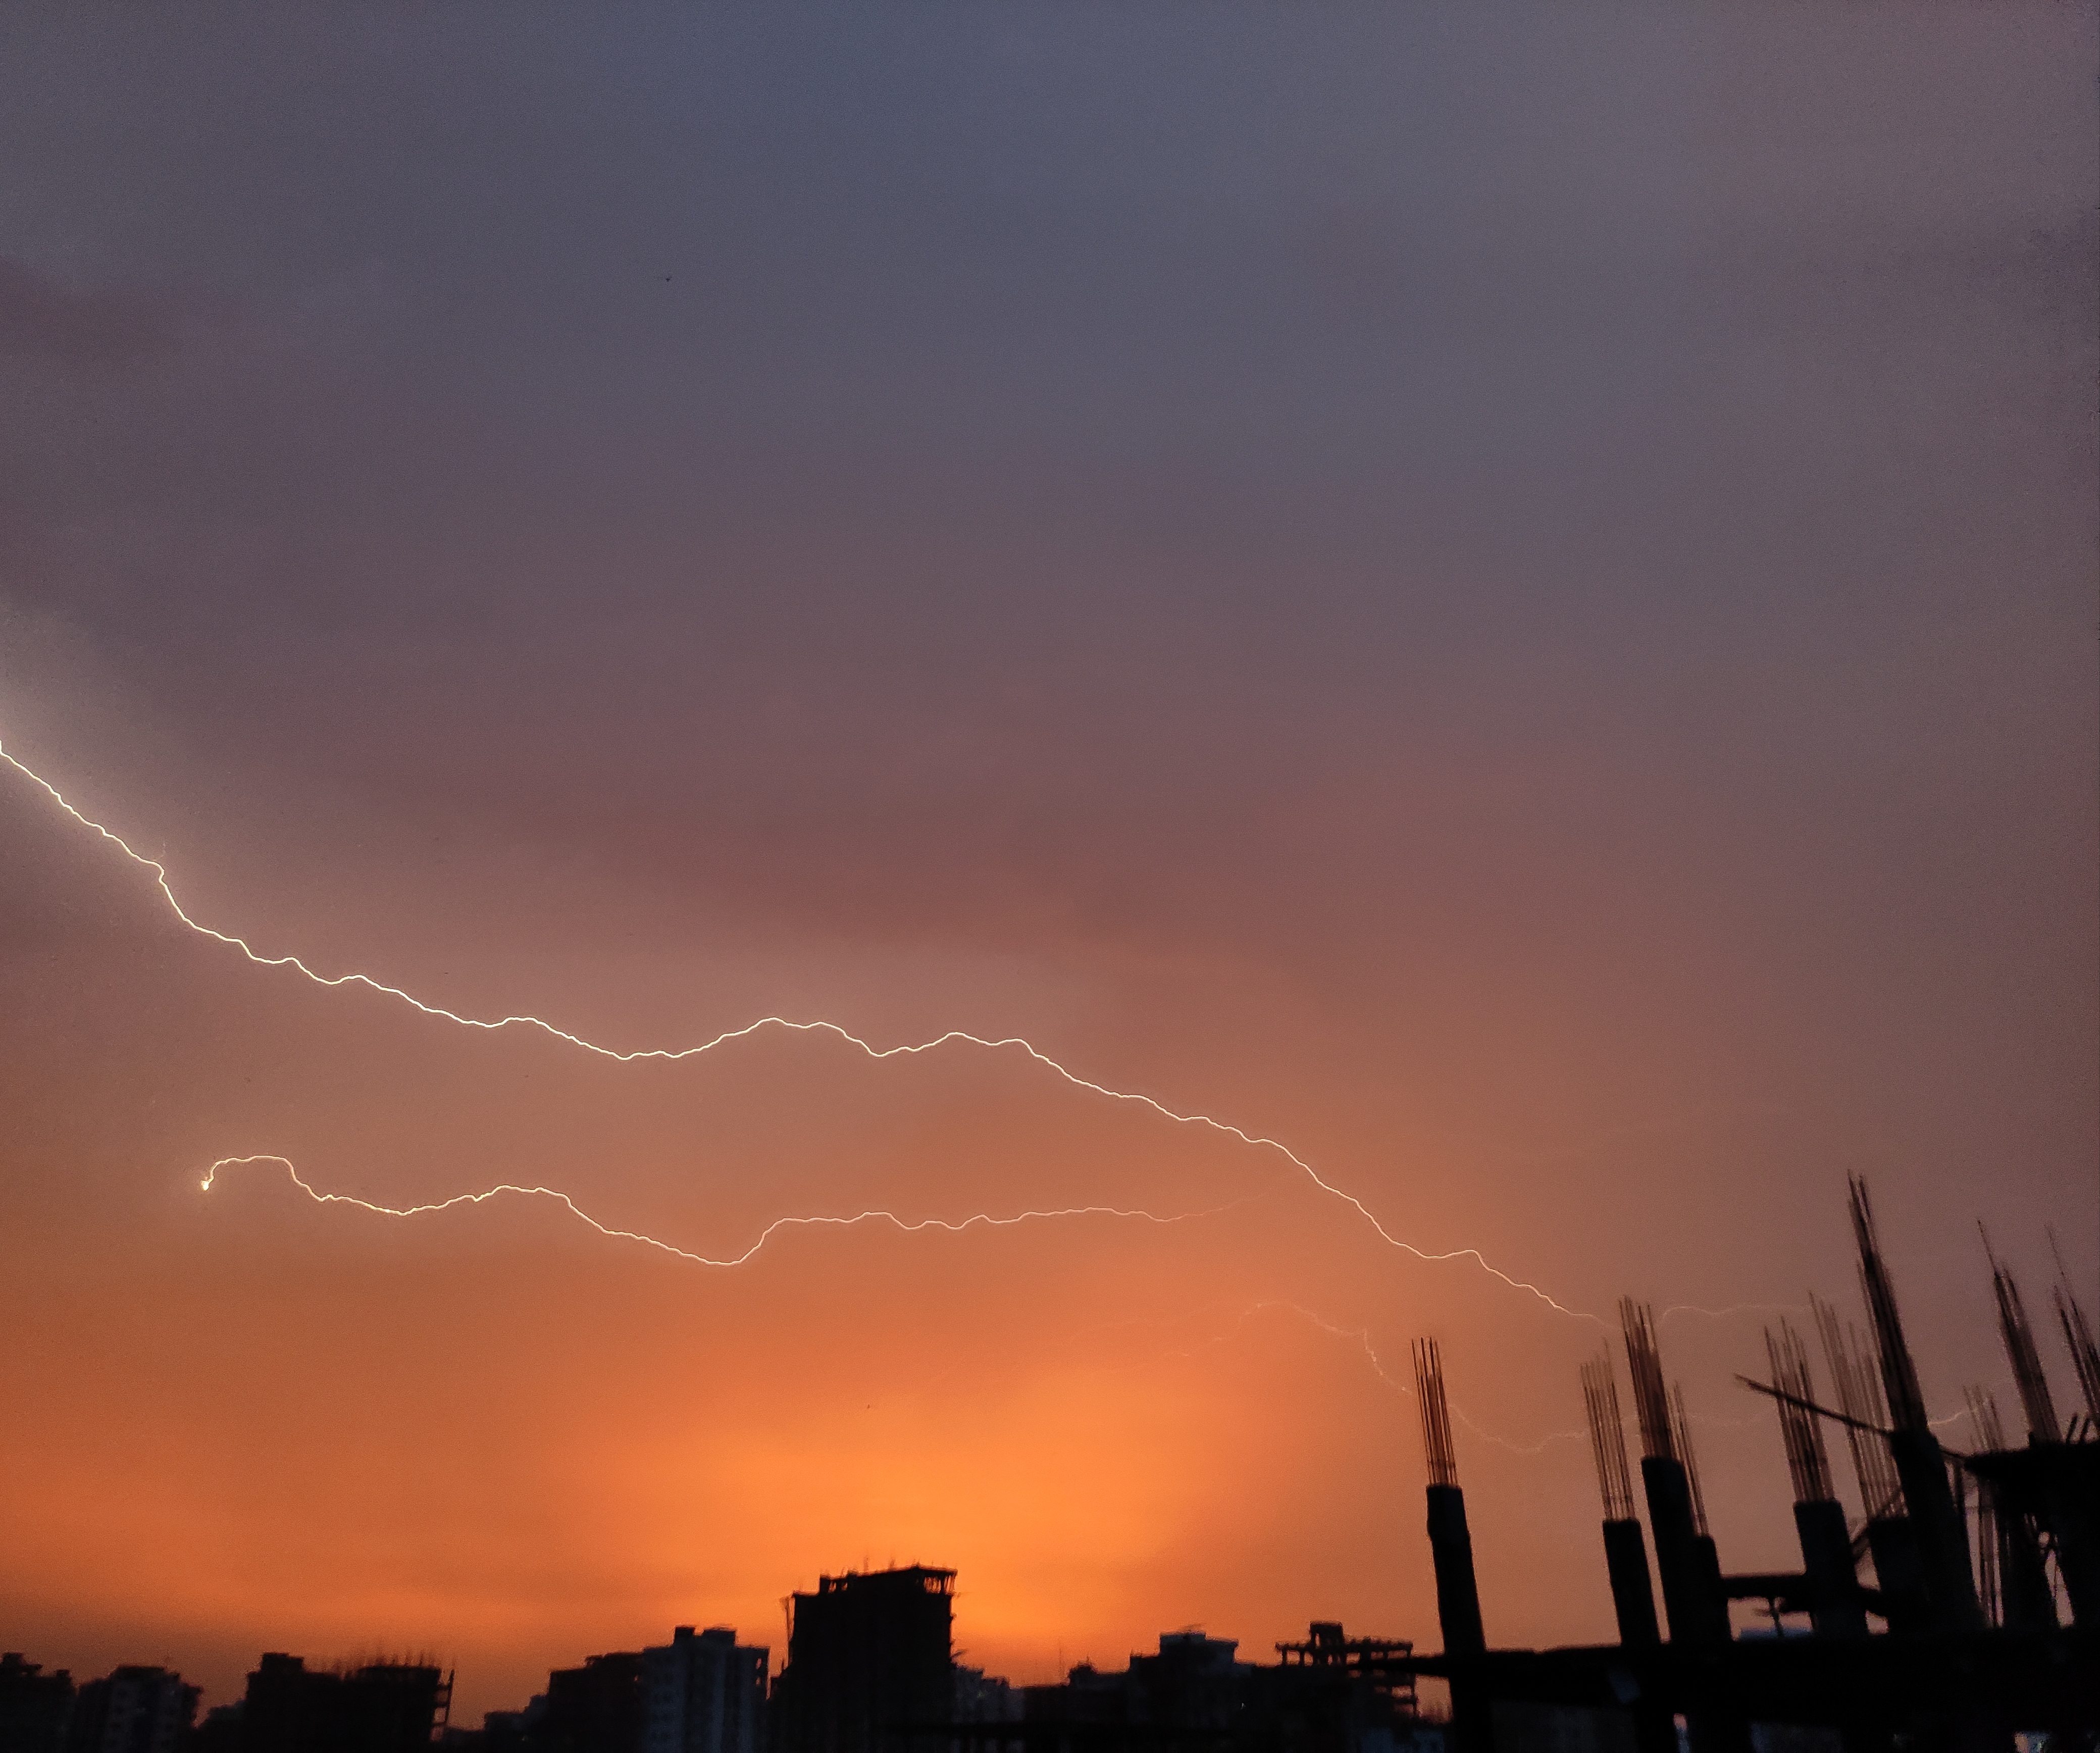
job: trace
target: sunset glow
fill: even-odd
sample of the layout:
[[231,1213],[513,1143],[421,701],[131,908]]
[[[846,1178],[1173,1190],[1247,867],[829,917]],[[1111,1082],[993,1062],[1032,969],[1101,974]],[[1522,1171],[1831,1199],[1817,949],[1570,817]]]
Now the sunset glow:
[[1540,1647],[1615,1636],[1580,1370],[1619,1338],[1619,1298],[1652,1304],[1730,1566],[1800,1563],[1780,1418],[1740,1382],[1814,1292],[1859,1319],[1847,1177],[1868,1177],[1935,1430],[1963,1442],[1971,1387],[2017,1406],[1976,1221],[2027,1290],[2067,1409],[2048,1287],[2100,1283],[2100,656],[2093,641],[2100,185],[2091,6],[1862,11],[1215,7],[491,7],[392,12],[64,8],[0,20],[11,186],[0,225],[0,1314],[11,1339],[0,1456],[0,1645],[81,1676],[164,1662],[225,1704],[265,1650],[332,1662],[421,1651],[457,1674],[452,1723],[521,1706],[555,1669],[713,1625],[783,1654],[783,1597],[851,1568],[953,1568],[962,1659],[1033,1683],[1198,1626],[1261,1660],[1315,1621],[1437,1646],[1412,1341],[1436,1340],[1489,1641]]

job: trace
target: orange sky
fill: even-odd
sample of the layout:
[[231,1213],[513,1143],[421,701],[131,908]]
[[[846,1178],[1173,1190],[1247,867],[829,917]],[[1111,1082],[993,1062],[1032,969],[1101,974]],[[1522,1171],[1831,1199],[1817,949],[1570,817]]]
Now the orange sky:
[[[633,4],[293,11],[231,3],[203,15],[95,5],[1,12],[0,744],[167,868],[195,916],[329,973],[358,969],[473,1018],[528,1011],[620,1049],[689,1044],[770,1014],[834,1020],[875,1044],[1021,1035],[1083,1077],[1282,1141],[1423,1254],[1469,1249],[1551,1297],[1399,1247],[1277,1152],[1072,1086],[1011,1049],[871,1061],[839,1040],[763,1032],[681,1064],[607,1062],[531,1032],[464,1031],[364,990],[324,990],[181,929],[142,871],[0,770],[0,1645],[82,1676],[165,1657],[223,1702],[261,1651],[430,1650],[459,1671],[458,1718],[523,1702],[553,1666],[715,1622],[780,1648],[780,1597],[827,1571],[894,1559],[955,1566],[968,1658],[1026,1681],[1197,1623],[1259,1655],[1314,1618],[1435,1642],[1408,1342],[1442,1341],[1490,1637],[1517,1644],[1606,1636],[1611,1621],[1576,1374],[1621,1293],[1652,1300],[1688,1398],[1724,1564],[1781,1569],[1793,1543],[1777,1424],[1732,1375],[1764,1367],[1760,1322],[1813,1289],[1851,1303],[1844,1179],[1865,1173],[1935,1412],[2004,1379],[1975,1219],[2045,1307],[2051,1224],[2080,1283],[2100,1282],[2100,657],[2093,642],[2099,158],[2092,6],[1501,8]],[[510,1198],[404,1220],[311,1200],[274,1164],[202,1175],[248,1154],[287,1157],[314,1188],[403,1207],[514,1182],[559,1186],[601,1222],[721,1259],[784,1217],[1134,1209],[964,1229],[788,1228],[735,1269],[598,1235],[549,1200]]]
[[[958,1638],[973,1661],[1030,1681],[1083,1657],[1110,1662],[1189,1623],[1262,1651],[1315,1616],[1435,1642],[1405,1343],[1421,1331],[1444,1340],[1492,1633],[1513,1643],[1604,1636],[1609,1623],[1574,1376],[1619,1291],[1715,1305],[1846,1292],[1841,1172],[1874,1171],[1898,1273],[1939,1397],[2001,1374],[1964,1226],[1909,1196],[1895,1161],[1859,1150],[1746,1186],[1754,1155],[1780,1155],[1802,1122],[1742,1106],[1627,1126],[1555,1155],[1424,1128],[1384,1135],[1315,1071],[1287,990],[1268,989],[1275,1027],[1189,1093],[1215,1111],[1302,1142],[1398,1235],[1432,1252],[1469,1245],[1577,1312],[1570,1317],[1465,1261],[1429,1265],[1395,1248],[1277,1154],[1072,1088],[1019,1055],[960,1046],[879,1065],[835,1040],[770,1031],[681,1064],[614,1064],[529,1032],[468,1032],[368,992],[325,991],[186,933],[144,876],[15,783],[12,891],[53,947],[30,968],[11,1067],[18,1181],[5,1283],[19,1419],[7,1442],[6,1614],[39,1655],[78,1667],[165,1654],[224,1698],[257,1650],[431,1649],[459,1668],[462,1715],[521,1700],[550,1666],[659,1637],[674,1623],[727,1623],[779,1648],[779,1596],[829,1570],[915,1559],[960,1570]],[[1740,1568],[1787,1562],[1787,1495],[1776,1428],[1727,1375],[1758,1360],[1758,1310],[1665,1316],[1667,1353],[1686,1376],[1724,1552]],[[511,1198],[404,1220],[311,1203],[275,1163],[225,1168],[208,1195],[196,1177],[219,1155],[281,1152],[315,1187],[400,1206],[507,1181],[560,1186],[600,1221],[717,1258],[743,1252],[774,1217],[892,1210],[907,1221],[1100,1204],[1149,1211],[906,1235],[887,1225],[780,1231],[745,1265],[717,1269],[596,1234],[549,1201]],[[2002,1246],[2035,1268],[2040,1208],[1993,1199]],[[1048,1045],[1084,1040],[1052,987]],[[1263,971],[1240,969],[1230,984],[1249,1009]]]

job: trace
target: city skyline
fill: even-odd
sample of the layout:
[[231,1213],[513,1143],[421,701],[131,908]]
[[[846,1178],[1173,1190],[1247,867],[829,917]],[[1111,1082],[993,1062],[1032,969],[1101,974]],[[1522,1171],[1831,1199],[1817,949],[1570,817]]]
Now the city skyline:
[[1032,1685],[1194,1623],[1259,1651],[1324,1623],[1432,1646],[1438,1619],[1410,1347],[1435,1340],[1489,1642],[1531,1647],[1611,1638],[1582,1370],[1643,1305],[1683,1385],[1712,1539],[1741,1572],[1798,1565],[1789,1437],[1767,1400],[1766,1328],[1858,1309],[1847,1187],[1870,1182],[1933,1428],[1965,1429],[1972,1386],[2015,1404],[1993,1286],[2100,1283],[2100,652],[2096,652],[2093,8],[1468,10],[1367,4],[512,7],[412,11],[149,13],[101,5],[0,18],[11,191],[0,223],[0,1316],[12,1339],[0,1471],[0,1643],[80,1675],[165,1660],[223,1702],[264,1651],[443,1650],[465,1716],[515,1706],[557,1666],[716,1625],[779,1650],[779,1592],[889,1560],[954,1568],[968,1663]]

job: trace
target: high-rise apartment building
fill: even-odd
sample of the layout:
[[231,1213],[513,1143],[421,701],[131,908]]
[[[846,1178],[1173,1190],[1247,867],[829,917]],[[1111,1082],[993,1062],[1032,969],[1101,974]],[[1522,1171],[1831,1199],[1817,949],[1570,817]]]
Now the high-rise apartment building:
[[770,1650],[738,1644],[735,1630],[716,1627],[697,1632],[690,1627],[678,1627],[670,1644],[642,1651],[642,1753],[765,1753],[766,1693]]
[[80,1687],[66,1738],[67,1753],[181,1753],[190,1735],[201,1689],[183,1683],[179,1675],[159,1667],[121,1666],[104,1678]]

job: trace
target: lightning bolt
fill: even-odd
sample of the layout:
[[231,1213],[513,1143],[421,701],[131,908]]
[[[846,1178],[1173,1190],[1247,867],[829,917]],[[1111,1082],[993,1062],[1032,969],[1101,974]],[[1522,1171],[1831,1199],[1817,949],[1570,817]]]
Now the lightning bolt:
[[[1312,1310],[1287,1299],[1266,1298],[1245,1306],[1224,1329],[1185,1348],[1162,1353],[1149,1361],[1157,1362],[1160,1358],[1190,1358],[1199,1352],[1225,1345],[1257,1317],[1273,1309],[1286,1309],[1330,1338],[1356,1342],[1370,1369],[1383,1385],[1405,1398],[1412,1397],[1411,1388],[1388,1372],[1373,1345],[1369,1328],[1348,1329],[1332,1323]],[[1127,1371],[1133,1371],[1147,1366],[1143,1362],[1122,1366]],[[1197,1315],[1219,1305],[1212,1304],[1192,1312]]]
[[956,1234],[976,1227],[1001,1228],[1038,1220],[1102,1216],[1166,1225],[1215,1214],[1232,1208],[1222,1206],[1200,1212],[1161,1215],[1141,1209],[1098,1205],[1021,1212],[1005,1217],[980,1213],[957,1221],[933,1217],[908,1221],[886,1209],[869,1209],[851,1216],[788,1216],[773,1220],[743,1252],[719,1259],[686,1250],[646,1234],[615,1228],[600,1222],[558,1189],[509,1184],[405,1208],[393,1208],[343,1194],[321,1191],[305,1181],[289,1159],[271,1153],[224,1158],[213,1164],[201,1181],[201,1190],[210,1192],[222,1170],[261,1163],[281,1164],[292,1182],[318,1204],[343,1204],[385,1217],[407,1217],[440,1212],[462,1206],[479,1206],[506,1194],[554,1200],[589,1227],[608,1239],[639,1243],[695,1265],[721,1268],[740,1266],[757,1256],[777,1231],[802,1227],[851,1227],[880,1221],[906,1234],[933,1229]]
[[[1162,1355],[1191,1358],[1198,1351],[1224,1344],[1257,1316],[1274,1309],[1286,1310],[1331,1339],[1353,1343],[1380,1384],[1403,1399],[1416,1398],[1415,1388],[1387,1369],[1374,1344],[1369,1327],[1348,1328],[1336,1324],[1311,1309],[1289,1299],[1263,1299],[1244,1308],[1225,1331],[1215,1333],[1196,1345]],[[1553,1431],[1531,1443],[1520,1443],[1489,1429],[1468,1415],[1463,1407],[1454,1405],[1451,1409],[1455,1420],[1480,1439],[1524,1458],[1536,1456],[1556,1442],[1580,1440],[1586,1433],[1574,1429]]]
[[1802,1314],[1807,1311],[1805,1305],[1785,1302],[1741,1302],[1716,1309],[1689,1304],[1671,1305],[1662,1309],[1656,1318],[1658,1328],[1674,1314],[1696,1314],[1714,1321],[1728,1320],[1744,1314],[1774,1313]]
[[[1527,1293],[1560,1314],[1604,1324],[1599,1317],[1567,1307],[1540,1287],[1502,1271],[1475,1248],[1427,1252],[1391,1233],[1360,1199],[1322,1177],[1311,1164],[1279,1141],[1202,1113],[1176,1111],[1150,1096],[1106,1086],[1074,1071],[1020,1036],[990,1038],[955,1029],[924,1042],[879,1048],[835,1022],[768,1016],[684,1049],[616,1049],[568,1031],[537,1016],[518,1014],[493,1020],[465,1016],[362,973],[323,975],[294,955],[267,956],[239,937],[193,919],[177,899],[164,864],[137,851],[117,833],[82,812],[51,784],[0,745],[0,759],[42,792],[61,811],[150,873],[174,918],[192,932],[236,951],[258,967],[292,969],[318,986],[331,989],[358,987],[406,1004],[424,1015],[490,1033],[511,1028],[535,1030],[584,1051],[623,1063],[648,1060],[676,1062],[699,1056],[768,1028],[834,1036],[877,1061],[925,1054],[951,1044],[965,1044],[990,1050],[1017,1049],[1067,1084],[1110,1101],[1142,1106],[1176,1124],[1211,1130],[1281,1155],[1322,1192],[1351,1208],[1387,1245],[1430,1265],[1468,1260],[1511,1288]],[[607,1229],[551,1189],[498,1188],[445,1203],[478,1202],[508,1190],[557,1198],[607,1235],[638,1240],[697,1260],[655,1239]],[[778,1224],[858,1221],[862,1219],[783,1219]],[[306,1187],[315,1199],[341,1199],[346,1196],[322,1194]],[[204,1180],[208,1186],[223,1161]]]
[[[1388,1371],[1373,1345],[1369,1328],[1348,1329],[1335,1325],[1310,1309],[1292,1301],[1277,1300],[1255,1305],[1241,1318],[1242,1324],[1248,1316],[1268,1308],[1286,1308],[1324,1333],[1337,1340],[1354,1340],[1381,1383],[1405,1398],[1415,1398],[1414,1388]],[[1532,1444],[1520,1444],[1489,1430],[1469,1416],[1462,1407],[1454,1404],[1451,1410],[1457,1421],[1483,1440],[1520,1456],[1529,1457],[1542,1452],[1551,1443],[1579,1438],[1584,1433],[1573,1430],[1553,1432]]]

